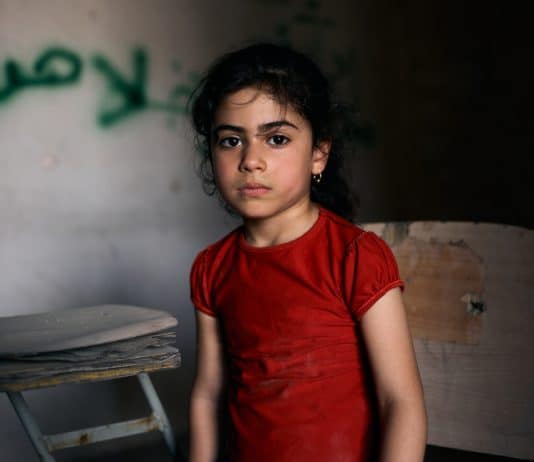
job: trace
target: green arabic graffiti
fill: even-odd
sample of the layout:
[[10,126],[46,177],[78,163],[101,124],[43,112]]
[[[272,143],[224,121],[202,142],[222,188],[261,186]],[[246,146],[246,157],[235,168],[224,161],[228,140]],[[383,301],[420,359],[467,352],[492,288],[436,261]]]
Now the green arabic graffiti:
[[[104,105],[97,114],[97,121],[100,126],[108,128],[141,111],[149,109],[161,111],[177,115],[185,113],[187,97],[191,92],[199,77],[196,73],[190,73],[187,80],[176,84],[171,90],[167,101],[158,101],[152,100],[147,96],[148,76],[148,53],[139,47],[132,51],[132,72],[130,76],[123,75],[112,63],[109,58],[101,54],[97,54],[92,57],[91,62],[94,68],[104,79],[107,84],[107,92],[104,99]],[[83,67],[82,58],[72,51],[61,47],[54,47],[46,50],[36,59],[31,72],[24,69],[20,63],[12,59],[6,60],[4,64],[5,83],[0,88],[0,105],[5,103],[20,91],[31,88],[47,88],[58,87],[77,83],[80,79]],[[118,100],[119,104],[109,108],[109,102]]]
[[4,64],[5,83],[0,89],[0,103],[6,101],[18,92],[26,88],[35,87],[55,87],[72,84],[78,82],[82,71],[82,61],[75,53],[63,48],[51,48],[43,52],[34,63],[32,72],[25,71],[19,63],[12,59],[8,59]]
[[148,59],[145,51],[138,48],[132,52],[132,77],[129,79],[120,73],[105,56],[99,55],[93,57],[92,63],[97,70],[107,79],[109,96],[120,97],[121,103],[118,107],[102,109],[98,116],[98,123],[104,127],[109,127],[123,119],[145,109],[153,109],[182,115],[186,110],[185,105],[173,102],[180,94],[188,94],[192,91],[192,87],[186,84],[179,84],[171,93],[171,102],[151,101],[146,94],[148,75]]
[[[106,86],[104,95],[96,116],[97,124],[104,128],[109,128],[143,111],[152,110],[168,113],[170,119],[186,113],[187,99],[200,78],[196,73],[190,73],[172,87],[165,101],[152,100],[148,95],[149,81],[149,54],[142,48],[135,48],[131,53],[131,68],[129,73],[121,72],[108,57],[100,53],[90,57],[91,68],[101,76]],[[293,36],[297,37],[304,51],[316,57],[322,56],[329,64],[329,77],[334,83],[354,73],[354,50],[328,50],[323,46],[327,37],[337,26],[335,21],[321,14],[321,0],[299,0],[298,12],[276,25],[267,38],[291,46]],[[82,75],[83,61],[78,53],[63,47],[59,46],[46,49],[37,58],[32,66],[25,66],[11,58],[5,61],[3,67],[4,81],[3,85],[0,71],[0,108],[22,91],[33,88],[57,88],[78,83]],[[268,5],[290,4],[290,0],[255,0]],[[175,60],[170,67],[176,72],[182,72],[182,65]]]

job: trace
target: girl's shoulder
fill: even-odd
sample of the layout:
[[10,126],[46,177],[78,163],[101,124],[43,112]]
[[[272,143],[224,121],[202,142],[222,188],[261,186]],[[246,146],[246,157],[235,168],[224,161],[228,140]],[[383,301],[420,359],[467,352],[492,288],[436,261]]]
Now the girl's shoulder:
[[219,240],[200,251],[196,256],[192,264],[190,272],[190,281],[191,299],[195,307],[206,314],[216,316],[211,297],[211,290],[213,282],[220,270],[225,255],[229,254],[235,246],[240,232],[240,227],[238,227]]
[[334,213],[322,207],[321,212],[324,216],[327,223],[326,230],[329,240],[338,241],[338,245],[343,251],[344,255],[351,254],[355,254],[365,258],[385,259],[389,263],[393,257],[391,249],[384,239],[372,231],[366,230],[361,226],[353,223]]
[[329,210],[325,208],[321,208],[320,210],[326,225],[325,230],[329,235],[329,239],[334,239],[339,240],[341,244],[344,244],[345,250],[347,250],[360,240],[364,236],[369,233],[360,226],[351,222]]
[[200,261],[207,262],[208,264],[212,264],[219,258],[235,247],[238,243],[239,237],[242,232],[242,226],[238,226],[230,232],[215,242],[207,246],[198,253],[193,264],[194,265]]
[[326,224],[324,228],[326,234],[321,240],[327,244],[328,261],[334,262],[331,272],[335,274],[344,300],[359,320],[376,300],[388,290],[394,287],[399,287],[404,291],[404,284],[400,277],[395,255],[385,240],[374,232],[363,228],[348,221],[327,210],[323,211]]

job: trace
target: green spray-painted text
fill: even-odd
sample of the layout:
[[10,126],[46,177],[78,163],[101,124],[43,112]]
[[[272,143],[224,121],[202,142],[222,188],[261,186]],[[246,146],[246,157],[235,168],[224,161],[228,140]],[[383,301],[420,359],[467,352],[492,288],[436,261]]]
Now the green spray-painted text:
[[[141,48],[137,48],[132,51],[131,62],[132,70],[130,75],[122,74],[107,56],[98,53],[90,59],[91,66],[104,80],[107,86],[102,105],[97,114],[97,123],[104,128],[109,128],[131,116],[144,110],[155,110],[175,114],[184,114],[186,110],[186,101],[198,78],[194,73],[190,74],[187,81],[178,83],[172,88],[166,101],[153,100],[147,94],[149,65],[147,52]],[[35,61],[31,69],[27,69],[19,62],[10,58],[4,62],[4,84],[0,86],[0,106],[6,103],[23,90],[34,88],[56,88],[79,83],[84,65],[81,56],[71,50],[61,47],[52,47],[45,50]]]

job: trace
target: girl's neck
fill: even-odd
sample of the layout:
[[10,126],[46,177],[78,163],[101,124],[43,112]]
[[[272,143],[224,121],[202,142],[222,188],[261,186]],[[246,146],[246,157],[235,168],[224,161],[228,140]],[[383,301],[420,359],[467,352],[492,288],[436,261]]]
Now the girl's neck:
[[319,207],[314,203],[309,201],[303,204],[295,206],[272,217],[253,219],[243,219],[246,241],[251,245],[257,247],[265,247],[277,245],[292,241],[298,238],[308,231],[315,223],[319,214]]

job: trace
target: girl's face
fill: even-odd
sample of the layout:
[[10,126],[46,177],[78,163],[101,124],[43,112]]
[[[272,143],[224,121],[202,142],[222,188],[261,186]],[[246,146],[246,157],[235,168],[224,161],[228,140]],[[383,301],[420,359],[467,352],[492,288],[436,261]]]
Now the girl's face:
[[248,87],[227,96],[220,104],[215,114],[212,136],[212,159],[217,187],[225,200],[245,219],[259,219],[275,217],[293,208],[309,205],[311,175],[322,172],[326,165],[329,147],[326,142],[319,147],[313,147],[312,132],[309,122],[290,107],[284,108],[268,94],[252,87]]

